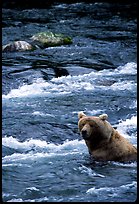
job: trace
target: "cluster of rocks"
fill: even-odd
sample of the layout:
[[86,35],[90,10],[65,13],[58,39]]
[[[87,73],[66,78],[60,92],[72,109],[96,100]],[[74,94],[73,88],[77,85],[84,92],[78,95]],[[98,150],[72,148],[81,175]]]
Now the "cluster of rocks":
[[14,41],[5,45],[2,46],[2,51],[5,52],[23,51],[25,51],[30,50],[30,51],[34,50],[38,48],[44,48],[58,46],[62,45],[71,44],[72,42],[72,41],[71,37],[67,36],[65,36],[62,34],[57,34],[52,32],[46,31],[48,32],[41,32],[34,35],[30,38],[30,42],[24,41]]

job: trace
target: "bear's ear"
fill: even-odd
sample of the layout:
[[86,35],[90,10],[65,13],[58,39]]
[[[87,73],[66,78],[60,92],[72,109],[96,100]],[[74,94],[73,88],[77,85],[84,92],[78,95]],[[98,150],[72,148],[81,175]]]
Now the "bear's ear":
[[99,116],[100,119],[104,121],[105,120],[109,117],[108,116],[107,114],[103,114]]
[[86,116],[82,111],[78,113],[78,118],[81,119],[81,118]]

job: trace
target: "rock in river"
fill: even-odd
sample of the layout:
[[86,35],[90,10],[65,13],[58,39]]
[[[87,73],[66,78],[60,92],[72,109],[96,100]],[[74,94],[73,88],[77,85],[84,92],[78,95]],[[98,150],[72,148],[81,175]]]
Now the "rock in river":
[[58,46],[66,44],[71,44],[72,42],[72,41],[71,37],[65,36],[62,34],[58,34],[50,32],[41,32],[39,33],[38,33],[32,36],[31,39],[32,41],[33,39],[33,43],[38,46],[42,48],[44,48],[52,46],[52,47],[54,46]]
[[72,42],[72,41],[71,37],[65,36],[62,34],[57,34],[47,31],[49,32],[41,32],[34,35],[30,38],[31,42],[29,43],[25,41],[15,41],[10,43],[3,46],[2,47],[2,51],[5,52],[23,51],[29,50],[33,50],[39,48],[43,48],[57,46],[68,44],[71,44]]
[[13,42],[12,42],[3,46],[2,47],[2,51],[5,52],[10,52],[19,51],[34,50],[34,46],[25,41],[15,41]]

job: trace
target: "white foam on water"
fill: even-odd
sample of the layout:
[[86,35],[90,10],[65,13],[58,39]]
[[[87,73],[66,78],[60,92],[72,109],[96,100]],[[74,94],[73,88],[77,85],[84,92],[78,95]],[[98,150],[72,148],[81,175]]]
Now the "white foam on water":
[[87,150],[86,146],[83,140],[80,141],[76,139],[71,141],[67,140],[62,144],[46,143],[48,142],[44,141],[32,139],[22,142],[20,142],[15,138],[11,137],[6,137],[2,138],[2,145],[19,151],[22,153],[13,153],[12,155],[8,155],[4,157],[3,158],[3,164],[8,164],[8,165],[12,163],[16,164],[19,162],[23,163],[27,161],[32,161],[37,160],[40,158],[52,157],[65,156],[72,155],[81,154],[84,152],[88,153]]
[[118,124],[118,128],[123,127],[127,128],[132,126],[133,127],[137,127],[137,116],[132,116],[132,117],[123,121],[120,121],[119,126]]
[[3,145],[7,147],[13,148],[13,149],[25,151],[30,150],[36,146],[36,147],[40,147],[42,148],[47,146],[47,143],[48,142],[39,140],[31,139],[24,142],[20,142],[15,138],[11,136],[10,137],[6,137],[2,138],[2,145]]
[[105,109],[101,110],[103,109],[99,109],[97,110],[87,111],[90,113],[86,115],[88,115],[92,116],[97,115],[98,115],[98,116],[106,111]]
[[90,177],[92,178],[93,177],[99,177],[104,178],[105,176],[101,174],[97,173],[90,168],[83,165],[80,167],[79,166],[79,171],[80,169],[81,173],[85,173],[86,174]]
[[3,162],[2,166],[5,167],[12,167],[10,166],[14,167],[12,166],[17,167],[25,167],[30,168],[32,166],[28,164],[14,163],[10,163],[4,164]]
[[123,81],[121,82],[116,82],[112,85],[111,86],[110,88],[115,91],[116,90],[129,90],[130,91],[138,89],[137,88],[137,84],[133,81],[125,81],[127,82]]
[[5,202],[13,202],[11,203],[18,202],[45,202],[46,201],[47,202],[49,200],[47,196],[44,197],[35,199],[29,199],[15,198],[11,199]]
[[[124,136],[132,141],[134,141],[135,144],[134,145],[138,144],[137,143],[137,116],[132,116],[132,117],[123,121],[122,119],[117,126],[117,131],[119,132]],[[131,134],[132,135],[127,134],[128,131],[133,130],[133,128],[135,133]]]
[[43,79],[37,79],[34,83],[29,85],[25,84],[21,86],[17,89],[13,89],[8,93],[10,94],[4,95],[3,94],[3,99],[9,98],[24,97],[42,95],[43,91],[43,88],[49,89],[50,85],[47,81],[46,83]]
[[[35,152],[32,152],[28,153],[15,153],[11,155],[7,156],[5,156],[2,160],[2,166],[4,167],[11,166],[15,166],[15,162],[16,162],[16,166],[21,166],[17,164],[19,163],[20,164],[25,164],[27,165],[33,162],[37,162],[35,161],[41,162],[43,158],[49,158],[47,159],[52,158],[50,159],[54,158],[57,158],[57,161],[61,156],[61,159],[67,157],[65,156],[69,157],[69,155],[75,155],[80,153],[76,152],[70,152],[62,153],[64,152],[55,153],[57,152],[53,153],[42,152],[38,153],[40,152],[34,153]],[[28,165],[27,167],[29,167]]]
[[[74,93],[79,92],[82,90],[85,91],[94,91],[97,87],[97,91],[99,89],[104,89],[121,90],[125,89],[126,90],[135,90],[136,88],[136,83],[133,81],[129,81],[128,82],[124,75],[135,74],[136,74],[137,67],[136,63],[131,62],[123,66],[121,66],[114,70],[112,69],[105,69],[101,71],[97,71],[93,70],[88,74],[79,75],[75,76],[67,75],[69,76],[64,76],[57,78],[53,78],[48,82],[47,82],[41,78],[36,79],[32,84],[24,84],[17,89],[13,89],[6,95],[2,95],[2,98],[5,99],[25,97],[47,96],[50,97],[54,95],[56,96]],[[115,80],[115,76],[124,74],[122,82],[120,81],[113,84],[111,81]]]
[[123,66],[119,66],[116,71],[120,73],[121,74],[129,74],[136,75],[137,73],[137,64],[133,62],[129,62],[131,63],[128,63]]
[[34,111],[33,110],[32,115],[45,117],[46,116],[50,117],[53,118],[51,117],[55,118],[55,115],[54,114],[44,113],[41,111]]
[[135,161],[130,163],[126,163],[116,162],[112,161],[112,162],[111,161],[108,163],[113,163],[112,164],[116,166],[127,167],[132,167],[130,168],[134,167],[137,167],[137,162]]
[[41,191],[39,189],[33,186],[34,187],[30,187],[26,188],[26,190],[37,191]]
[[6,201],[9,202],[13,202],[11,203],[18,202],[23,202],[23,199],[19,198],[13,198],[13,199]]
[[87,190],[86,192],[87,194],[91,194],[99,196],[102,194],[103,194],[105,193],[110,195],[108,196],[113,196],[113,197],[117,196],[115,197],[119,196],[119,193],[123,190],[127,190],[131,188],[132,188],[136,189],[137,187],[137,183],[138,182],[134,181],[131,183],[127,184],[116,187],[104,187],[98,188],[94,187]]
[[[37,148],[42,150],[46,150],[50,152],[57,152],[63,150],[72,150],[70,151],[76,150],[80,150],[80,148],[82,148],[82,144],[84,144],[83,140],[81,141],[77,140],[70,140],[72,141],[67,140],[62,144],[47,143],[46,141],[41,140],[37,139],[33,139],[27,140],[23,142],[20,142],[15,138],[11,136],[10,137],[6,137],[2,138],[2,145],[18,150],[26,151],[34,149],[38,150],[37,149]],[[81,144],[81,147],[80,146]]]
[[34,111],[32,114],[33,115],[37,115],[44,116],[46,115],[42,112],[38,111]]
[[[94,89],[94,88],[93,84],[90,83],[82,80],[81,81],[80,76],[72,76],[74,77],[69,76],[67,77],[61,77],[50,80],[50,82],[46,82],[42,79],[41,78],[36,80],[33,84],[28,85],[26,84],[16,89],[11,90],[9,94],[5,95],[2,96],[3,99],[5,99],[21,97],[47,96],[51,97],[53,95],[69,94],[76,91],[80,91],[82,89],[86,90],[90,90]],[[77,79],[78,78],[80,79]]]

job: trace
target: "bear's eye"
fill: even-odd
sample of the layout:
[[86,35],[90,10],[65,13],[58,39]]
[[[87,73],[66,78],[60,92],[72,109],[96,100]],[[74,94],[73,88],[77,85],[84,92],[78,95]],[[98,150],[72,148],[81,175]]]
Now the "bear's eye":
[[81,125],[82,127],[85,126],[85,123],[82,123]]

